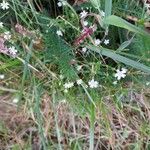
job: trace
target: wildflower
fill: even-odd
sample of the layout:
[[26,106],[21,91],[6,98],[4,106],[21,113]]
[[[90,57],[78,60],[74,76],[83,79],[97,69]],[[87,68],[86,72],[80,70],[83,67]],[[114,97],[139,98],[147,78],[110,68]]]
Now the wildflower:
[[57,30],[56,34],[59,36],[63,36],[63,33],[59,30]]
[[105,45],[108,45],[109,43],[109,39],[105,39],[104,42]]
[[9,48],[9,52],[13,57],[17,55],[17,51],[14,46],[13,46]]
[[65,88],[64,93],[68,93],[68,89],[66,89]]
[[0,22],[0,28],[3,28],[3,22]]
[[13,100],[13,104],[14,102],[15,104],[19,102],[19,99],[18,98],[14,98]]
[[58,2],[57,5],[58,7],[62,7],[63,3],[62,5],[62,2]]
[[83,83],[82,79],[79,79],[76,81],[78,85],[81,85]]
[[4,32],[4,39],[9,40],[11,37],[11,35],[9,31],[5,31],[7,32]]
[[127,70],[128,69],[122,68],[121,71],[118,69],[117,68],[115,76],[117,79],[118,80],[122,79],[120,78],[125,78]]
[[65,89],[68,89],[74,86],[74,83],[72,82],[67,82],[69,83],[65,83],[64,86]]
[[86,17],[88,13],[84,10],[80,13],[80,18],[82,18]]
[[79,65],[76,67],[77,71],[79,71],[83,68],[81,67],[83,66]]
[[61,80],[64,79],[64,76],[61,74],[59,77]]
[[105,17],[105,13],[106,12],[102,11],[100,13],[102,17]]
[[5,78],[5,75],[4,74],[0,74],[0,78],[1,80]]
[[116,85],[117,83],[117,81],[114,81],[113,84]]
[[99,84],[98,81],[96,81],[93,79],[88,82],[90,88],[97,88]]
[[4,0],[2,1],[4,2],[0,3],[0,7],[4,10],[7,10],[9,7],[9,3]]
[[86,22],[85,20],[83,23],[84,26],[87,26],[88,24],[87,20]]
[[94,39],[96,40],[94,42],[96,46],[97,46],[102,42],[98,39]]
[[82,50],[83,53],[86,53],[87,52],[87,48],[85,47],[83,47]]

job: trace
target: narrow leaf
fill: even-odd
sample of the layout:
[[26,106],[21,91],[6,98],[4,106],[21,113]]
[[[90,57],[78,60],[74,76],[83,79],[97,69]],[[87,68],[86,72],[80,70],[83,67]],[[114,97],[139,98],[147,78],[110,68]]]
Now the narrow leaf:
[[102,47],[98,47],[90,45],[91,46],[87,46],[87,48],[95,52],[108,57],[112,58],[112,59],[123,63],[127,65],[142,71],[150,74],[150,67],[149,67],[138,62],[125,57],[120,55],[109,49],[104,48]]
[[128,30],[139,34],[144,36],[148,36],[150,39],[150,34],[145,31],[142,29],[134,25],[119,17],[114,15],[113,15],[106,17],[104,20],[104,24],[112,25],[123,28]]

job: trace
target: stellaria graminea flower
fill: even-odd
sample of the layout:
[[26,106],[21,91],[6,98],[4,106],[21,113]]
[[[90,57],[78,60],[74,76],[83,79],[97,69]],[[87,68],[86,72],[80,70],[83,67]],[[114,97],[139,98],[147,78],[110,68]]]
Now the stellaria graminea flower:
[[5,76],[4,74],[0,74],[0,80],[2,80],[6,77]]
[[11,56],[16,57],[17,53],[17,51],[14,46],[13,46],[9,48],[9,52]]
[[58,30],[57,29],[56,34],[59,36],[63,36],[63,35],[62,31]]
[[59,1],[57,4],[58,7],[62,7],[63,6],[62,2]]
[[69,83],[65,83],[64,86],[65,89],[68,89],[74,86],[74,83],[72,82],[67,82]]
[[3,28],[3,22],[0,22],[0,28]]
[[108,45],[109,43],[109,39],[105,39],[104,42],[105,45]]
[[88,21],[83,21],[83,25],[86,26],[88,25]]
[[120,78],[125,78],[127,71],[127,69],[125,68],[120,69],[122,70],[117,69],[116,72],[115,76],[117,79],[118,80],[122,79]]
[[79,79],[76,81],[78,85],[81,85],[83,83],[82,79]]
[[101,41],[99,39],[95,39],[94,43],[95,43],[96,46],[100,45]]
[[7,32],[4,32],[4,37],[6,40],[10,40],[11,39],[11,35],[9,31],[5,31]]
[[5,10],[9,9],[9,3],[4,0],[2,1],[4,2],[0,3],[0,5],[1,9]]
[[80,18],[83,18],[87,16],[88,12],[87,13],[84,9],[80,14]]
[[90,88],[97,88],[99,84],[98,81],[96,81],[93,79],[88,82]]
[[85,47],[83,47],[82,50],[83,53],[86,53],[87,52],[87,48]]

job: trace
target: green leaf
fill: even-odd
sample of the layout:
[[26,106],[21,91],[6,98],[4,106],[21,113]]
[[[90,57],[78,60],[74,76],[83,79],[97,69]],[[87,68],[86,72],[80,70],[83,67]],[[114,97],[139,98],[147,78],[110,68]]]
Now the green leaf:
[[91,46],[87,46],[87,48],[97,53],[108,57],[114,59],[112,60],[118,61],[132,67],[142,71],[150,74],[150,67],[147,66],[138,62],[125,57],[120,55],[116,53],[115,52],[115,51],[101,47],[98,47],[90,45]]
[[114,15],[112,15],[107,17],[106,17],[103,22],[105,23],[103,24],[111,25],[126,29],[133,32],[137,33],[141,35],[146,36],[149,38],[150,38],[150,34],[145,31],[142,29],[134,25],[119,17]]
[[107,17],[111,15],[112,7],[112,0],[105,0],[105,17]]

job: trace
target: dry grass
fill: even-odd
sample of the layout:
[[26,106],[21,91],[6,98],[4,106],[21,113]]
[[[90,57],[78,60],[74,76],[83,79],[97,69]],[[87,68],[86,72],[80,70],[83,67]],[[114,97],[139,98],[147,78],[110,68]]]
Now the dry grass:
[[[139,148],[144,150],[148,150],[148,146],[150,143],[150,138],[149,136],[150,132],[149,128],[150,116],[150,110],[149,103],[147,103],[143,92],[139,93],[141,94],[137,94],[137,98],[128,104],[124,104],[122,109],[118,109],[110,102],[101,103],[97,106],[94,133],[95,150],[104,149],[121,149],[125,150],[128,149],[132,149],[132,145],[138,144]],[[43,118],[43,124],[44,134],[48,142],[56,146],[51,149],[57,149],[59,141],[63,149],[71,149],[71,146],[76,143],[80,143],[81,147],[85,150],[89,148],[89,141],[90,121],[88,113],[86,115],[82,116],[74,112],[67,101],[60,101],[57,105],[53,105],[51,97],[48,96],[48,94],[44,94],[41,105],[41,111]],[[40,149],[40,137],[38,133],[37,125],[36,116],[29,114],[29,110],[23,109],[27,107],[17,109],[17,107],[9,102],[10,96],[1,96],[0,117],[3,123],[4,127],[1,133],[0,143],[2,149],[7,149],[16,144],[17,144],[23,149],[25,145],[29,142],[29,137],[31,136],[32,149]],[[57,124],[61,135],[59,139],[56,130],[56,124]]]

